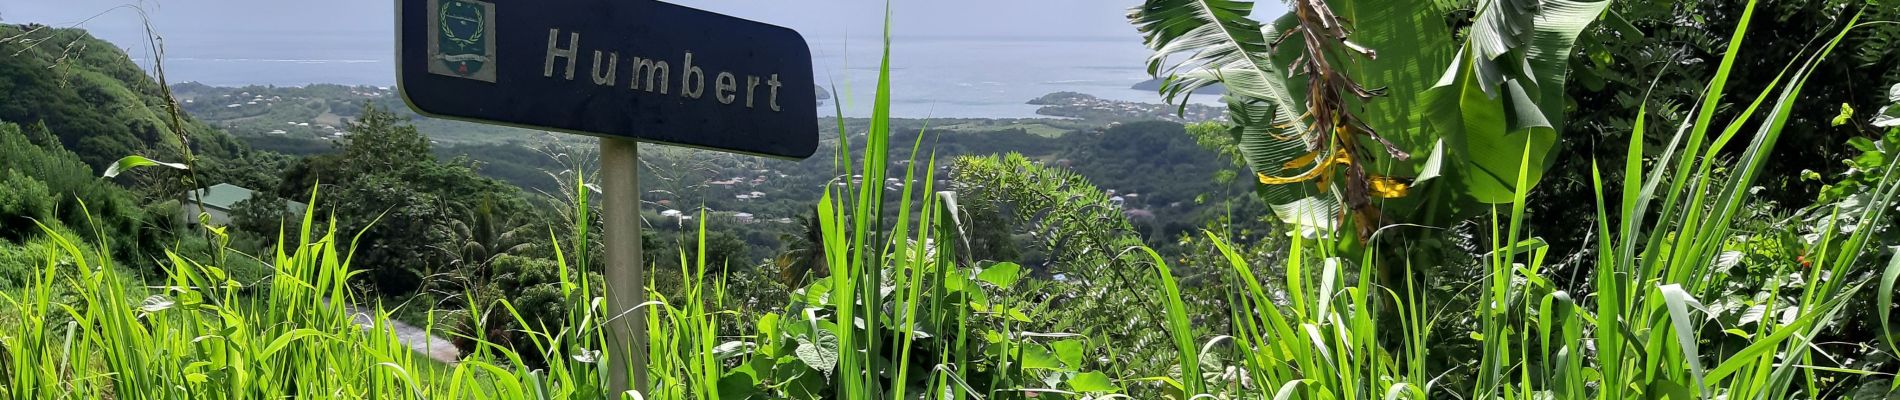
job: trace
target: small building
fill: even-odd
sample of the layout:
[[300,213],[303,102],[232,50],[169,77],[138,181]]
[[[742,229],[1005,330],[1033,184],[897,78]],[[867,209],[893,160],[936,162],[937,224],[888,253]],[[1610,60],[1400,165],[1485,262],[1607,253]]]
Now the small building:
[[741,212],[733,214],[735,221],[741,224],[749,224],[754,223],[755,215],[753,214]]
[[[217,225],[229,225],[231,221],[231,214],[239,203],[257,194],[252,190],[234,185],[221,183],[186,195],[181,208],[186,224],[197,225],[199,213],[208,214],[210,223]],[[298,220],[308,206],[303,203],[283,199],[286,215]]]

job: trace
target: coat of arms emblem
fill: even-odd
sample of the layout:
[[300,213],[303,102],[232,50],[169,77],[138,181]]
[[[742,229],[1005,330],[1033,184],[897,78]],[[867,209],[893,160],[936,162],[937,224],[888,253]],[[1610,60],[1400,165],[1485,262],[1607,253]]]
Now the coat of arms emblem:
[[476,0],[429,0],[429,9],[433,15],[429,20],[429,73],[495,83],[494,5],[488,2]]

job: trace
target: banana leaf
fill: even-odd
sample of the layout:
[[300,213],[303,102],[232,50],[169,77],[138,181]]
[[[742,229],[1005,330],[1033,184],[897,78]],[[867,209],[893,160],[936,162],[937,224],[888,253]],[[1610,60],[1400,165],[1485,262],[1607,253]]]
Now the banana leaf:
[[[1371,1],[1335,0],[1324,3],[1349,25],[1351,42],[1376,52],[1371,58],[1327,50],[1340,72],[1386,94],[1353,104],[1352,112],[1408,156],[1406,162],[1380,152],[1365,153],[1368,172],[1407,179],[1414,188],[1427,183],[1454,186],[1461,202],[1508,203],[1525,151],[1532,152],[1528,182],[1534,185],[1549,163],[1563,119],[1563,85],[1569,54],[1579,32],[1601,14],[1608,1],[1530,0],[1491,0],[1484,2],[1463,43],[1454,40],[1454,20],[1449,18],[1460,1]],[[1294,15],[1285,15],[1266,25],[1253,20],[1254,3],[1234,0],[1150,0],[1130,11],[1130,18],[1141,30],[1154,54],[1148,62],[1151,74],[1168,77],[1161,94],[1173,102],[1215,83],[1225,84],[1236,143],[1252,172],[1263,178],[1258,191],[1283,221],[1311,228],[1335,229],[1340,209],[1338,179],[1310,179],[1324,163],[1301,162],[1305,157],[1333,155],[1307,127],[1312,117],[1305,114],[1306,79],[1290,79],[1286,66],[1306,52],[1304,41],[1281,37],[1298,23]],[[1425,213],[1430,206],[1386,207]],[[1400,203],[1420,202],[1415,196]]]

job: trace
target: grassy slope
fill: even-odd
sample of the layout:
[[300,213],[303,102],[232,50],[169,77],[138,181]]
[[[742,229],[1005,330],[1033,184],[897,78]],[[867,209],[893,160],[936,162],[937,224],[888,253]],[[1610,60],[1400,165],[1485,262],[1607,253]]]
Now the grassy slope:
[[[0,25],[0,53],[9,56],[0,58],[0,94],[0,119],[28,125],[42,123],[59,135],[63,145],[79,154],[82,160],[96,168],[125,155],[136,153],[167,155],[178,154],[179,138],[167,129],[170,119],[159,85],[115,45],[93,37],[81,29],[59,29],[25,25]],[[182,121],[198,153],[212,157],[232,155],[242,152],[242,146],[231,137],[185,116]]]

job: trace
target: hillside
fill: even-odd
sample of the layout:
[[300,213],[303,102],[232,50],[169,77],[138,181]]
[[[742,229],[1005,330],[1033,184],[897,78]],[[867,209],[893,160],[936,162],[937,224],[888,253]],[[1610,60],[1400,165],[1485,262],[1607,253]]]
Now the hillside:
[[[156,158],[179,159],[180,138],[169,130],[171,116],[162,95],[162,87],[133,62],[120,47],[96,38],[79,29],[52,28],[40,25],[0,25],[0,60],[0,104],[0,119],[31,127],[40,125],[57,135],[62,145],[77,154],[84,163],[98,170],[110,161],[131,154],[145,154]],[[183,115],[180,120],[196,152],[205,157],[235,157],[245,152],[242,145],[231,137]]]

